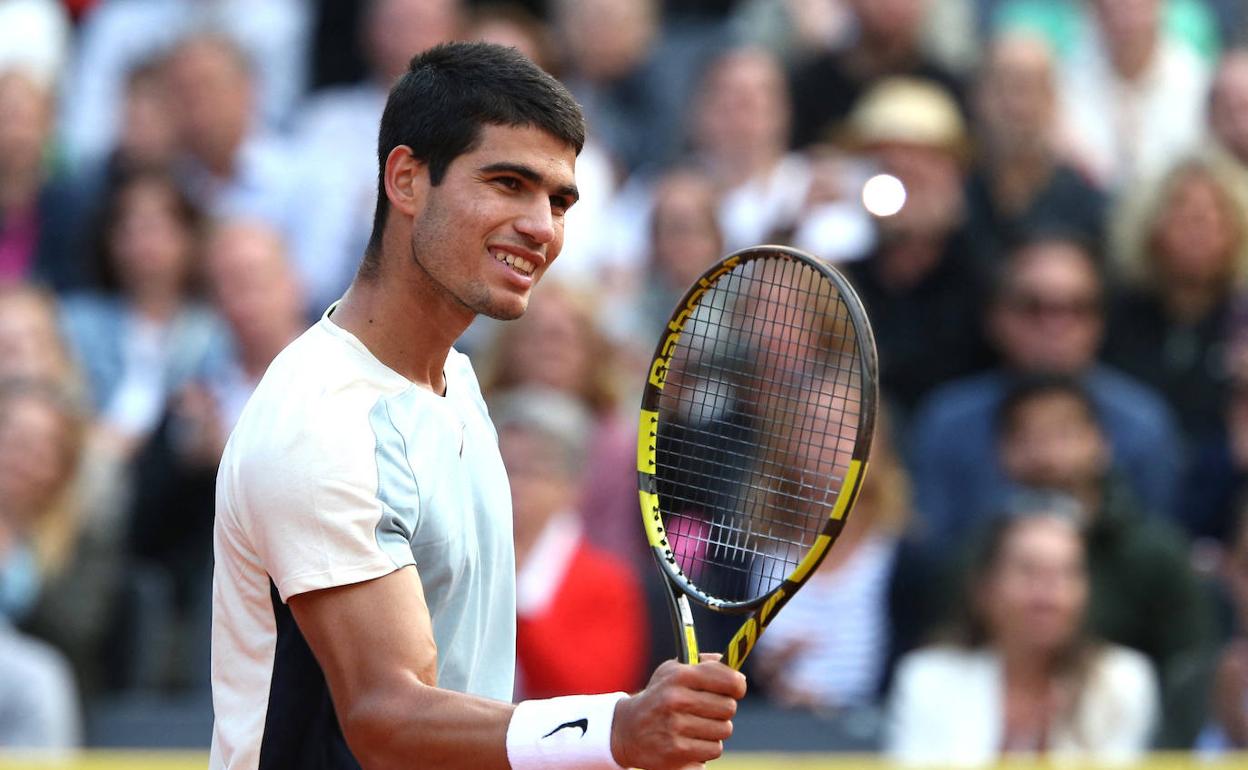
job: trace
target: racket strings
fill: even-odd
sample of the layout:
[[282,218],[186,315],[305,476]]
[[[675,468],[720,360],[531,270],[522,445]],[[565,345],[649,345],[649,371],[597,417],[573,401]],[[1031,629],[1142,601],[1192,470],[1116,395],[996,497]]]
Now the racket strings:
[[657,472],[660,505],[675,558],[688,578],[706,594],[725,601],[739,602],[767,594],[790,574],[820,534],[844,482],[857,434],[862,398],[858,344],[847,308],[835,287],[820,272],[800,262],[777,259],[754,260],[724,276],[704,293],[673,351],[660,408]]

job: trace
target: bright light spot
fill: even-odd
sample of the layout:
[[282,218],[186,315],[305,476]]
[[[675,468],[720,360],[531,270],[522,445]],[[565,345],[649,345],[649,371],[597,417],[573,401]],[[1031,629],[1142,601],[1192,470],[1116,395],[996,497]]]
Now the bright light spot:
[[870,178],[864,185],[862,192],[862,200],[865,207],[870,213],[878,217],[889,217],[899,212],[906,201],[906,189],[900,180],[894,176],[887,174],[879,174]]

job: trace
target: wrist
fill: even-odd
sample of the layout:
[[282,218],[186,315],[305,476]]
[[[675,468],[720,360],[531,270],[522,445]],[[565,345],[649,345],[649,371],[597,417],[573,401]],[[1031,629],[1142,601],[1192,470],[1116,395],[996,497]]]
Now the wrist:
[[506,747],[509,761],[513,770],[618,770],[622,767],[615,759],[617,747],[613,727],[617,705],[627,695],[623,692],[586,696],[570,696],[541,700],[524,701],[516,706],[507,730]]

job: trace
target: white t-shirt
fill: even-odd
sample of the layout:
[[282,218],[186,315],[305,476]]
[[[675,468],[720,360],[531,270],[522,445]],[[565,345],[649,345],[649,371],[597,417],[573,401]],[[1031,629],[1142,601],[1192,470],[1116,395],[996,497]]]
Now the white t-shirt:
[[515,665],[515,574],[509,487],[493,429],[468,358],[452,350],[445,366],[445,398],[413,384],[377,360],[358,339],[330,321],[328,314],[277,356],[242,413],[226,447],[218,475],[214,551],[212,674],[215,722],[210,767],[234,770],[358,768],[341,735],[323,675],[285,604],[292,595],[374,579],[414,563],[421,578],[437,644],[439,687],[510,701]]

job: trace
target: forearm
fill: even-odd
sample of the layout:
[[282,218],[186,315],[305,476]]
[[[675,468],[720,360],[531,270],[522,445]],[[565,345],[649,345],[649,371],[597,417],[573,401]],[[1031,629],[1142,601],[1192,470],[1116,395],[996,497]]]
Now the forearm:
[[409,770],[417,756],[421,766],[455,769],[509,770],[506,747],[507,730],[514,707],[510,704],[424,685],[412,676],[411,681],[385,691],[361,697],[342,713],[343,730],[349,746],[364,770]]

